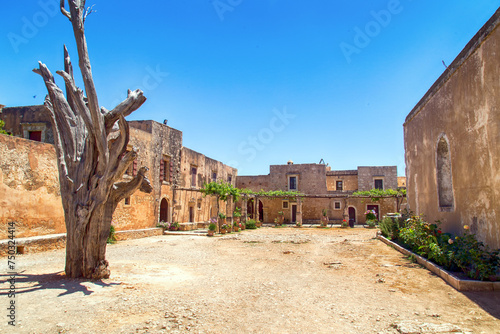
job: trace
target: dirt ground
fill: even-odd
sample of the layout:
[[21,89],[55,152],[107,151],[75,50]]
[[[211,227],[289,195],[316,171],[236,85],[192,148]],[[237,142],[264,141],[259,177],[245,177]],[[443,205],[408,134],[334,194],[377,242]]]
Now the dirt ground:
[[0,303],[3,313],[0,330],[4,333],[302,333],[500,333],[500,293],[459,293],[441,279],[374,238],[376,231],[368,229],[319,229],[264,228],[212,238],[201,236],[161,236],[120,242],[109,246],[107,256],[111,266],[111,279],[95,282],[66,279],[63,275],[65,251],[61,250],[17,256],[16,309],[17,327],[8,326],[7,310],[9,299],[6,295],[7,284],[2,281]]

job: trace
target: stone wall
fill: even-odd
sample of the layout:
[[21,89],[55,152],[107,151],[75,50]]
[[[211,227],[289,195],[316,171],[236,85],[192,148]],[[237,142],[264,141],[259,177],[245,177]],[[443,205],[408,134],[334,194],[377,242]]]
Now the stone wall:
[[270,174],[269,187],[273,190],[288,190],[288,177],[294,175],[298,177],[298,191],[305,194],[316,194],[318,195],[327,193],[326,174],[326,166],[322,164],[290,164],[286,165],[270,165]]
[[[236,185],[237,170],[189,149],[182,147],[182,132],[153,121],[130,121],[130,140],[127,151],[135,147],[139,150],[137,158],[123,177],[124,181],[131,179],[141,166],[149,167],[148,175],[154,190],[150,195],[138,191],[119,203],[113,217],[113,224],[118,231],[143,229],[155,227],[159,221],[162,201],[167,203],[167,221],[185,223],[192,219],[196,222],[207,221],[217,214],[217,204],[215,198],[202,196],[198,189],[206,182],[210,182],[213,172],[217,172],[217,179],[222,179],[227,182],[231,177],[231,184]],[[17,237],[26,237],[65,232],[64,215],[61,203],[55,150],[52,145],[0,134],[0,231],[6,239],[7,223],[14,220],[18,221]],[[11,120],[30,119],[36,116],[33,110],[40,109],[39,106],[14,108],[8,114]],[[197,185],[191,189],[190,168],[193,164],[197,166]],[[232,215],[233,203],[221,203],[221,210]],[[19,131],[19,128],[5,128],[9,131]]]
[[383,189],[398,189],[397,166],[374,166],[366,167],[362,167],[358,167],[358,191],[367,191],[372,189],[375,187],[374,182],[375,179],[383,179]]
[[7,224],[12,221],[16,222],[16,237],[27,237],[65,232],[64,216],[60,194],[55,150],[52,145],[0,134],[0,239],[7,239]]
[[351,170],[353,171],[347,170],[349,171],[331,171],[327,172],[327,188],[328,192],[336,191],[337,193],[336,186],[337,181],[342,181],[343,185],[343,192],[353,192],[358,190],[358,174],[357,170]]
[[261,190],[268,191],[277,189],[271,189],[269,182],[271,176],[267,175],[260,175],[258,176],[238,176],[237,178],[236,187],[242,189],[249,189],[257,192]]
[[1,110],[0,117],[5,123],[5,129],[17,137],[29,139],[29,131],[42,131],[41,141],[44,142],[54,144],[54,136],[48,110],[42,105],[35,105],[33,106],[11,107],[4,108]]
[[[210,158],[200,153],[183,146],[181,153],[181,157],[179,181],[179,186],[175,193],[175,203],[173,216],[172,220],[180,222],[189,222],[191,218],[195,222],[208,222],[209,219],[217,216],[217,202],[215,197],[211,196],[204,197],[199,191],[205,183],[209,183],[213,181],[214,172],[215,174],[215,180],[230,183],[235,187],[237,180],[237,169],[228,166],[219,161]],[[232,201],[224,202],[220,201],[219,206],[220,211],[231,217],[234,207]],[[192,185],[192,168],[196,169],[195,183]],[[190,218],[190,209],[193,215]]]
[[498,58],[500,51],[500,9],[474,37],[410,113],[406,119],[404,127],[407,185],[409,206],[415,213],[424,214],[428,221],[440,220],[444,231],[461,235],[464,225],[469,225],[473,233],[492,248],[500,248],[500,155],[500,94],[500,68]]

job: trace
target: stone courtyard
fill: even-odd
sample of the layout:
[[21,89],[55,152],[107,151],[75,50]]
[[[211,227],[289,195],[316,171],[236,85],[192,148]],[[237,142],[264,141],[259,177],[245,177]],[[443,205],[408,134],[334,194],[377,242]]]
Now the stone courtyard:
[[[500,333],[500,293],[460,293],[433,274],[375,238],[376,229],[261,228],[212,238],[194,235],[168,235],[122,241],[108,247],[107,257],[111,268],[111,279],[94,282],[66,279],[63,274],[65,258],[64,249],[16,256],[20,275],[17,282],[17,333],[303,333]],[[4,320],[0,332],[12,332]]]

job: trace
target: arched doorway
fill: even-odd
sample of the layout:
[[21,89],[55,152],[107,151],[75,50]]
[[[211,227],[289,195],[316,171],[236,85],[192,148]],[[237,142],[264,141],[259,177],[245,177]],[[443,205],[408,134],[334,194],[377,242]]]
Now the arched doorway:
[[263,205],[262,201],[259,200],[259,204],[258,208],[259,212],[259,219],[261,222],[264,221],[264,212]]
[[348,209],[349,221],[349,225],[353,227],[356,222],[356,209],[353,207],[349,207]]
[[254,214],[254,200],[253,198],[247,201],[247,214],[250,219],[255,219]]
[[169,205],[167,199],[163,198],[161,201],[160,206],[160,212],[159,221],[168,222],[169,220],[168,216],[169,210]]

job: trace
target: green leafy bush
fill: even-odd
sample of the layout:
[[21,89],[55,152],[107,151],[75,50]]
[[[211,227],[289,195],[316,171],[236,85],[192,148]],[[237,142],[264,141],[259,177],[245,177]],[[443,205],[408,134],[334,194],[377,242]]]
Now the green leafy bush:
[[117,241],[116,237],[115,232],[116,231],[114,226],[112,225],[111,224],[109,235],[107,241],[108,244],[115,244]]
[[395,240],[399,238],[399,233],[400,229],[404,226],[404,222],[398,217],[385,216],[381,222],[380,220],[379,227],[381,231],[384,236],[391,240]]
[[369,220],[365,223],[371,228],[373,228],[377,226],[378,221],[376,220]]
[[246,229],[257,229],[256,222],[255,220],[251,219],[246,222]]
[[496,274],[500,267],[500,250],[490,252],[483,243],[477,240],[475,235],[470,233],[468,226],[464,226],[464,234],[453,239],[451,235],[447,233],[442,233],[439,227],[440,222],[438,221],[434,224],[427,223],[420,216],[414,216],[408,220],[406,227],[401,228],[399,232],[399,240],[416,253],[450,270],[460,270],[466,274],[469,278],[483,280],[492,279]]
[[461,236],[451,240],[454,242],[449,242],[451,250],[451,259],[456,266],[470,277],[475,279],[484,280],[491,278],[495,276],[500,267],[500,258],[499,256],[500,250],[497,250],[490,252],[484,244],[476,239],[474,234],[469,233],[468,227],[466,224],[465,233]]

